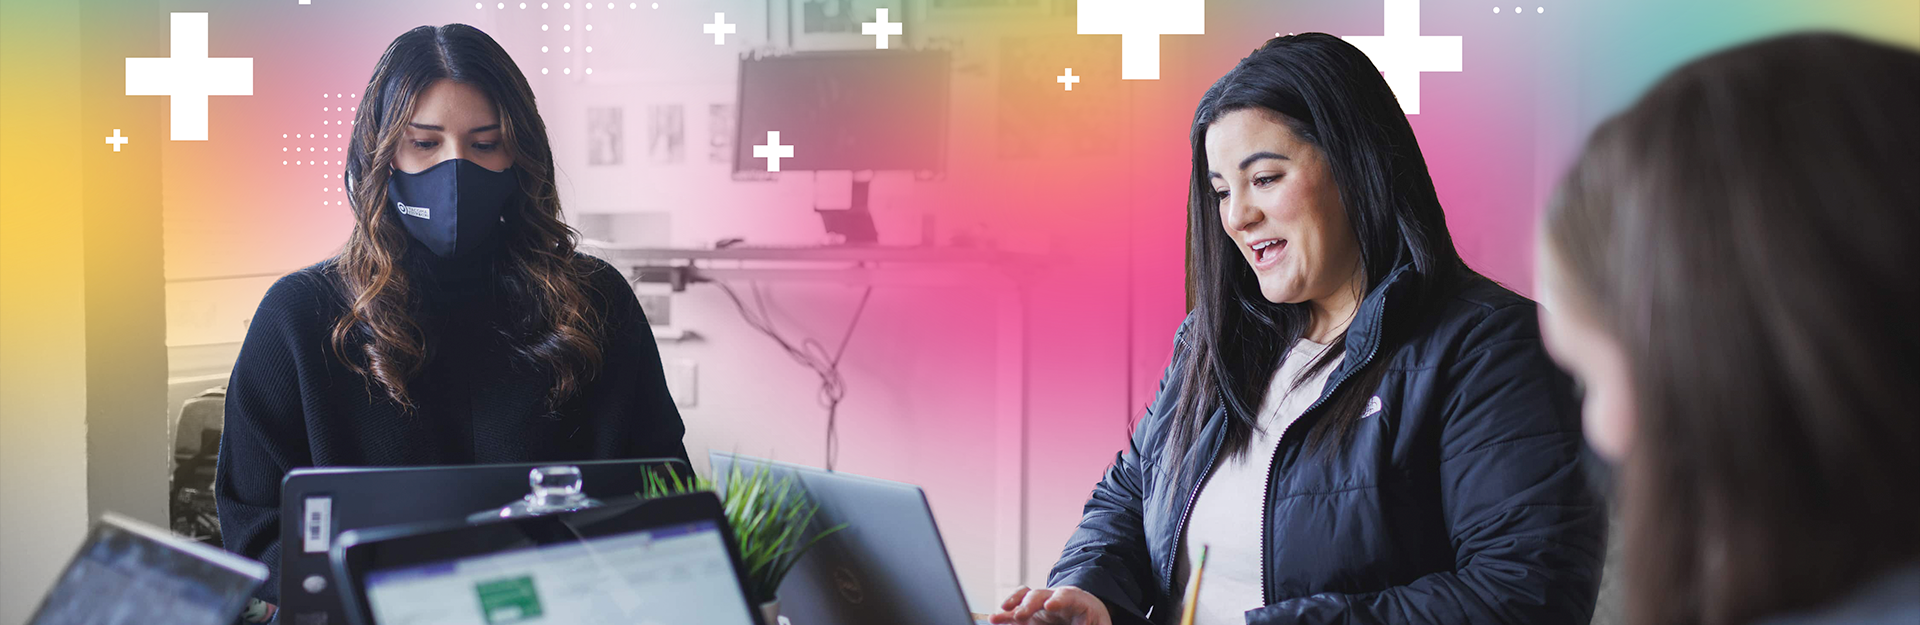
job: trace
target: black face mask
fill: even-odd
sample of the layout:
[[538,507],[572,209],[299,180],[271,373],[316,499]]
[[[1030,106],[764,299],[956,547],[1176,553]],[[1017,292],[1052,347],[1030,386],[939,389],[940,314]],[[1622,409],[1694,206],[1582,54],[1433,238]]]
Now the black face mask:
[[513,168],[496,172],[464,159],[449,159],[418,173],[408,173],[395,169],[389,181],[388,196],[408,232],[438,256],[451,258],[463,256],[486,240],[501,225],[503,209],[518,186]]

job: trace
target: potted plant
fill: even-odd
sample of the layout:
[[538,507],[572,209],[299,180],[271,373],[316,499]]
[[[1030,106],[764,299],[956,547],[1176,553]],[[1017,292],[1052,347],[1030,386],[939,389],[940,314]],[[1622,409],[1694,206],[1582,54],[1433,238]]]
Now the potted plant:
[[760,608],[768,625],[777,624],[779,611],[777,590],[793,565],[820,540],[846,527],[845,523],[808,535],[818,507],[810,501],[791,475],[776,476],[764,465],[758,466],[749,473],[743,473],[738,465],[733,465],[723,485],[717,485],[709,478],[694,476],[684,478],[677,472],[649,474],[639,497],[646,499],[704,491],[714,492],[721,501],[747,571],[747,584],[750,597]]

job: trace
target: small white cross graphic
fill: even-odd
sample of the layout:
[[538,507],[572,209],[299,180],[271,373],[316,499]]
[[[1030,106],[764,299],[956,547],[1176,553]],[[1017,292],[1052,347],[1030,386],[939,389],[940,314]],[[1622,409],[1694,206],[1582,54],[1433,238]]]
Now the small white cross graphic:
[[780,145],[780,131],[767,131],[767,144],[754,146],[753,154],[755,158],[768,158],[767,172],[780,172],[779,159],[794,157],[795,149],[793,145]]
[[1420,72],[1462,72],[1463,46],[1461,36],[1420,36],[1420,0],[1385,0],[1385,22],[1383,36],[1347,36],[1342,38],[1367,54],[1374,64],[1382,73],[1406,114],[1420,114]]
[[903,23],[888,22],[889,9],[883,8],[877,8],[876,22],[867,22],[862,24],[862,35],[876,36],[876,49],[888,49],[889,36],[898,36],[903,34]]
[[1080,82],[1081,77],[1073,75],[1071,68],[1066,68],[1064,75],[1057,77],[1057,82],[1063,84],[1066,91],[1071,91],[1074,84]]
[[703,25],[703,32],[714,36],[714,45],[723,45],[725,35],[731,34],[735,34],[737,30],[737,25],[726,23],[724,17],[724,13],[717,12],[714,14],[715,23]]
[[116,128],[113,132],[113,135],[105,138],[105,143],[113,145],[113,152],[121,152],[121,146],[129,142],[128,138],[120,135],[121,130]]
[[253,95],[253,58],[208,58],[208,13],[171,13],[171,58],[125,58],[125,93],[130,96],[169,96],[171,110],[170,139],[178,141],[205,141],[208,135],[208,96]]

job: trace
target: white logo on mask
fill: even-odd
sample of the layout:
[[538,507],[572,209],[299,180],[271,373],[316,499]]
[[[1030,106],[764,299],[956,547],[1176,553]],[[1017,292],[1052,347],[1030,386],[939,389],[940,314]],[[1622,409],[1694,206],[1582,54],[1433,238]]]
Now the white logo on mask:
[[396,202],[399,212],[406,215],[422,219],[431,219],[429,208],[412,206]]

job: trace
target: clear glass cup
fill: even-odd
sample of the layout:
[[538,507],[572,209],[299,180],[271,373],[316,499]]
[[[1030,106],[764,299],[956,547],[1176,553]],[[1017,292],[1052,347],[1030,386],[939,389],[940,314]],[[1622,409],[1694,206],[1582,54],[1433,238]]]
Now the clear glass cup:
[[503,518],[518,518],[585,509],[602,505],[600,501],[585,496],[582,492],[583,482],[580,470],[574,466],[557,465],[531,469],[529,476],[530,493],[523,498],[499,509],[480,512],[470,516],[468,520],[473,522]]

